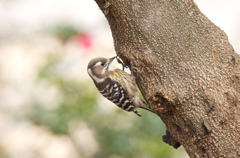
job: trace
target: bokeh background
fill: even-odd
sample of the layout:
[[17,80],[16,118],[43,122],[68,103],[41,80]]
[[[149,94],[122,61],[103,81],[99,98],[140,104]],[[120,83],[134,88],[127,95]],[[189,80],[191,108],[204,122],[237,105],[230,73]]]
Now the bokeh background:
[[[162,142],[162,137],[165,133],[165,126],[158,117],[141,109],[142,119],[131,113],[124,112],[99,94],[87,74],[86,68],[88,62],[91,58],[99,56],[110,57],[115,56],[110,29],[105,18],[93,0],[0,0],[0,158],[125,158],[187,158],[187,155],[182,147],[176,150]],[[201,10],[218,26],[226,32],[232,45],[236,51],[240,53],[240,0],[195,0]]]

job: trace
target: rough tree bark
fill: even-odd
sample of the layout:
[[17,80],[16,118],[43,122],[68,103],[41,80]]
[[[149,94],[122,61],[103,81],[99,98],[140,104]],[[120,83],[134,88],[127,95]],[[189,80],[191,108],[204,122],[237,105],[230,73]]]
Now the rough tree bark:
[[127,66],[131,60],[134,66],[138,68],[140,72],[134,73],[138,85],[146,100],[155,110],[166,125],[167,129],[167,133],[163,138],[164,141],[176,148],[182,145],[186,150],[190,157],[216,157],[240,157],[240,129],[239,125],[240,121],[240,57],[234,50],[228,41],[227,35],[204,16],[196,5],[192,0],[95,0],[105,15],[109,23],[114,41],[115,49],[118,55],[124,62]]

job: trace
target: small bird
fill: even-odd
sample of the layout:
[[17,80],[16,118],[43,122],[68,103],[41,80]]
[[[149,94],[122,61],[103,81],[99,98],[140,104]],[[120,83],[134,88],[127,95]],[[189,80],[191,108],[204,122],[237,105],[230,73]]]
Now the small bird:
[[116,104],[119,107],[129,112],[133,111],[135,113],[139,116],[141,116],[136,109],[137,108],[142,108],[154,113],[154,112],[141,98],[139,94],[137,85],[135,81],[135,77],[115,67],[110,63],[117,57],[109,58],[98,57],[93,59],[89,62],[87,70],[89,75],[91,77],[100,93],[109,100]]

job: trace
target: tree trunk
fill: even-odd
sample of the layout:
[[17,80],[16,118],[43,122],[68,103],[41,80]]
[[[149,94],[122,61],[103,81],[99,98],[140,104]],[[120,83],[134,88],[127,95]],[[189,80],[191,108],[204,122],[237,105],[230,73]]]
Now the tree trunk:
[[181,145],[185,148],[190,157],[209,157],[213,158],[224,157],[240,157],[240,100],[240,58],[229,43],[226,34],[205,17],[196,5],[192,0],[95,0],[105,15],[110,25],[117,54],[128,66],[131,60],[133,64],[139,71],[134,73],[138,85],[145,99],[161,118],[166,125],[167,129],[167,133],[163,138],[164,141],[176,148]]

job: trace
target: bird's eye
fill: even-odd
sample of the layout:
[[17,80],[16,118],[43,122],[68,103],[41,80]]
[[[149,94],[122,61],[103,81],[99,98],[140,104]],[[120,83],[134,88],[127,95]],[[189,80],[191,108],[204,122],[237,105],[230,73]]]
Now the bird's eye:
[[102,62],[101,65],[102,66],[104,66],[106,64]]

